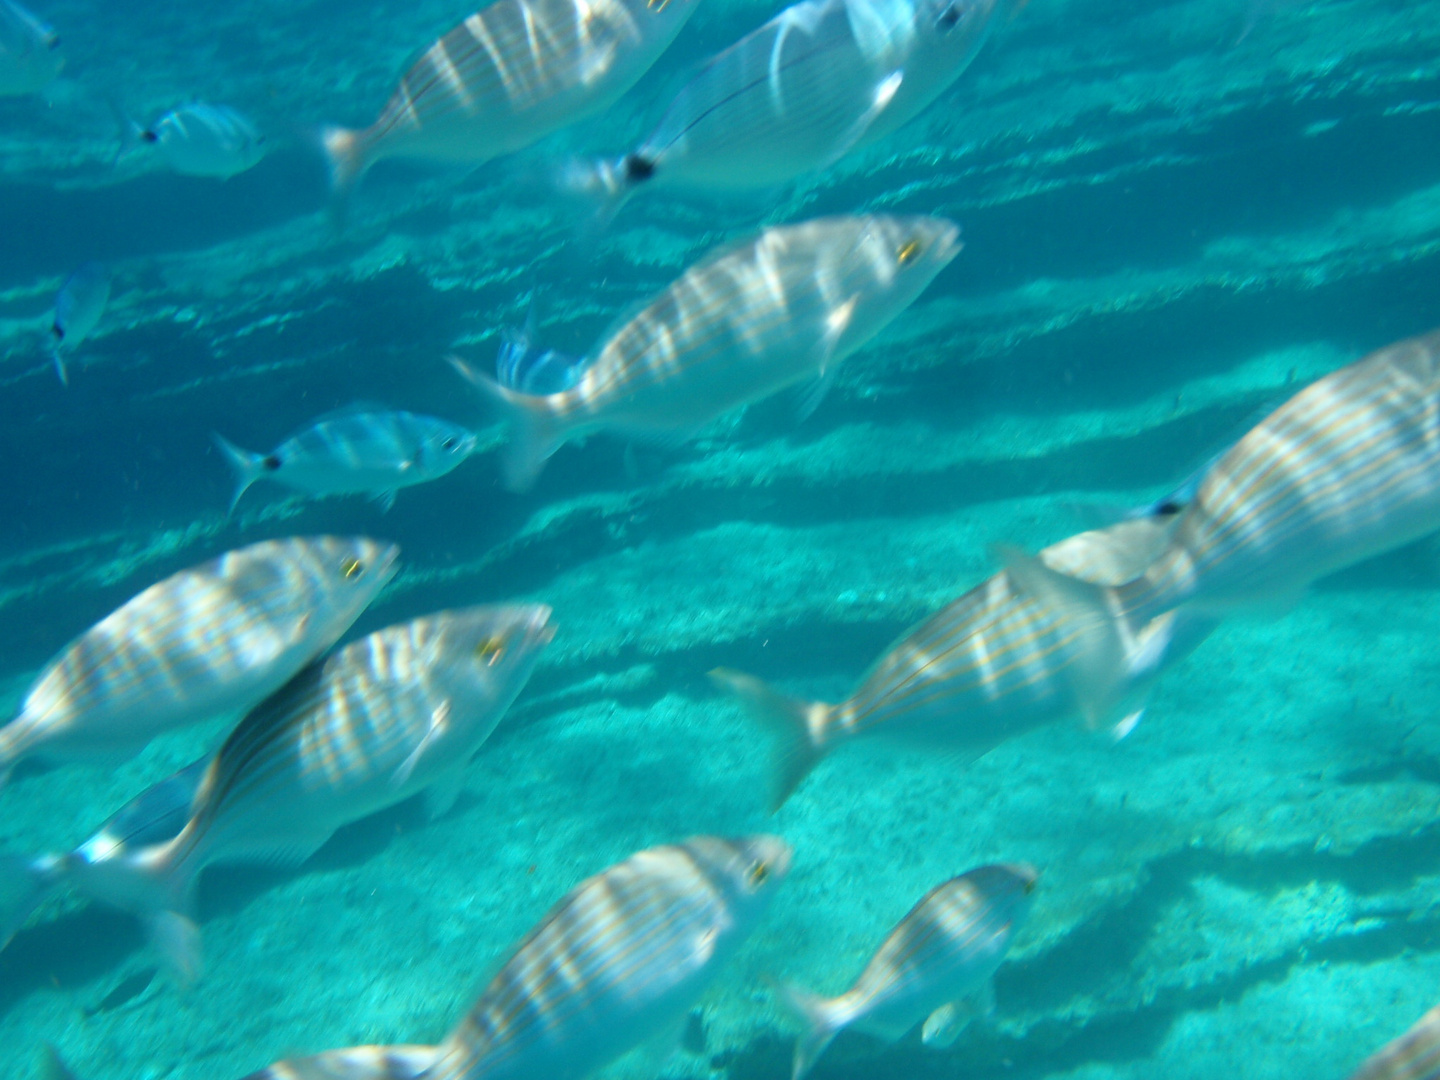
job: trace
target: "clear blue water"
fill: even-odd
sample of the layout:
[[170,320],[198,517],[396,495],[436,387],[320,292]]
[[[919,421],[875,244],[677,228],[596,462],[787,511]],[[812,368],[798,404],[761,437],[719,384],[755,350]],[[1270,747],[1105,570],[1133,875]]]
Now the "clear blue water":
[[[1162,493],[1302,382],[1440,321],[1440,3],[1356,0],[1283,3],[1030,0],[935,106],[889,139],[787,189],[728,201],[654,193],[629,205],[593,245],[543,180],[569,155],[626,147],[695,63],[772,15],[776,5],[707,0],[651,74],[605,115],[472,173],[385,162],[368,175],[342,235],[327,225],[325,170],[306,137],[317,124],[371,120],[410,56],[467,12],[442,0],[355,4],[270,0],[184,5],[56,0],[35,8],[61,32],[68,61],[51,101],[0,98],[0,654],[7,706],[65,641],[158,578],[234,546],[297,532],[367,533],[400,543],[406,570],[355,627],[358,634],[441,607],[522,598],[552,604],[560,636],[475,765],[456,809],[432,823],[414,803],[352,825],[301,869],[214,868],[200,889],[208,971],[188,992],[163,978],[134,920],[72,897],[51,901],[0,955],[0,1037],[20,1061],[49,1040],[85,1080],[242,1075],[297,1051],[441,1038],[506,951],[573,883],[640,848],[701,832],[779,831],[796,846],[796,868],[766,921],[701,1005],[704,1037],[662,1067],[672,1076],[787,1077],[795,1025],[768,990],[770,978],[839,993],[913,901],[946,877],[991,860],[1029,860],[1043,870],[1033,914],[997,979],[997,1010],[944,1051],[847,1034],[822,1058],[816,1077],[1339,1078],[1432,1005],[1440,969],[1440,745],[1434,543],[1422,542],[1324,580],[1292,610],[1228,623],[1160,683],[1143,724],[1118,746],[1067,721],[1026,734],[970,765],[920,751],[851,749],[826,762],[777,816],[765,813],[768,737],[704,678],[718,664],[753,672],[792,693],[837,700],[902,630],[994,572],[993,542],[1039,548],[1088,526],[1083,507],[1135,505]],[[759,225],[866,210],[942,214],[962,223],[966,247],[902,320],[848,362],[820,410],[797,426],[789,401],[764,401],[677,449],[634,448],[602,435],[562,449],[527,495],[501,489],[495,428],[484,427],[485,451],[440,482],[404,491],[388,515],[363,497],[307,503],[259,487],[227,522],[231,479],[210,432],[263,449],[320,413],[360,399],[488,426],[485,409],[441,359],[452,351],[485,366],[539,287],[543,344],[582,353],[616,313],[663,286],[714,245]],[[0,847],[18,854],[71,848],[132,796],[200,753],[220,732],[180,732],[114,769],[27,767],[1,795]],[[114,166],[118,110],[146,119],[196,97],[245,108],[282,143],[258,168],[224,182],[178,177],[140,154]],[[75,266],[97,258],[116,276],[110,307],[61,388],[42,347],[55,291]],[[660,1068],[648,1059],[620,1064],[616,1076]]]

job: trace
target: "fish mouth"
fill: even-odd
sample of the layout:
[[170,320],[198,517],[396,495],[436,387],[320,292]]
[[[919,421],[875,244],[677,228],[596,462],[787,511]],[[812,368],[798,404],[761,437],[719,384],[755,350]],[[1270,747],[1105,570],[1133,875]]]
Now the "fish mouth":
[[400,550],[397,544],[377,544],[378,553],[374,569],[377,576],[381,579],[380,584],[377,588],[382,587],[392,579],[398,570],[398,561]]

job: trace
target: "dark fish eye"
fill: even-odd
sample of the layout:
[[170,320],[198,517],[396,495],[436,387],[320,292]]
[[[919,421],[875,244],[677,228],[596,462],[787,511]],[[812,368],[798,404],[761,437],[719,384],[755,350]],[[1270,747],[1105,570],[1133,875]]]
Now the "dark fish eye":
[[769,868],[768,863],[763,860],[755,860],[748,869],[747,874],[747,879],[752,886],[758,886],[764,883],[767,879],[769,875]]
[[442,442],[442,447],[447,450],[453,450],[458,446],[458,441],[453,437],[446,437]]
[[276,455],[272,454],[262,459],[261,463],[264,469],[268,471],[273,471],[277,470],[281,467],[282,463],[281,459]]
[[943,32],[947,32],[955,27],[959,21],[960,15],[958,8],[952,3],[943,11],[936,21],[936,27]]
[[923,246],[918,240],[910,239],[898,251],[896,255],[897,262],[903,266],[911,262],[923,252]]
[[365,569],[363,563],[357,559],[352,557],[344,560],[341,564],[341,569],[346,579],[354,579],[363,575]]
[[47,47],[52,50],[57,49],[61,43],[60,38],[56,35],[51,35],[47,41]]
[[504,642],[499,636],[491,636],[482,642],[476,647],[475,654],[478,658],[485,661],[492,666],[498,662],[504,651]]

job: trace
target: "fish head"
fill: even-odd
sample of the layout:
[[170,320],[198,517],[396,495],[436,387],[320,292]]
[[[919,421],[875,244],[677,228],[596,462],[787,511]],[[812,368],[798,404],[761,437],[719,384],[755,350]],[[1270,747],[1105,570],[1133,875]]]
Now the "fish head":
[[478,693],[489,698],[514,696],[529,676],[542,650],[554,639],[555,627],[551,621],[552,609],[544,604],[482,606],[441,612],[425,619],[430,640],[427,649],[433,677],[458,696]]
[[962,247],[959,225],[949,219],[926,216],[883,217],[877,221],[877,231],[885,253],[893,263],[895,280],[922,279],[927,283],[957,255]]
[[433,430],[426,433],[415,456],[416,463],[422,463],[427,474],[442,475],[450,471],[473,454],[478,446],[475,433],[458,425],[446,424],[437,424]]
[[994,913],[997,920],[1008,924],[1012,930],[1023,920],[1029,910],[1040,873],[1034,866],[1024,863],[984,865],[963,875],[968,884],[981,896]]
[[[399,547],[393,544],[364,537],[322,536],[295,541],[303,553],[294,570],[298,578],[309,578],[313,593],[326,599],[348,626],[393,577],[398,567]],[[298,582],[291,595],[299,596],[305,593],[303,582]]]
[[793,853],[791,846],[780,837],[767,833],[735,838],[726,838],[702,836],[689,838],[684,846],[713,882],[723,890],[732,903],[742,908],[752,907],[757,909],[767,905],[778,884],[788,875]]

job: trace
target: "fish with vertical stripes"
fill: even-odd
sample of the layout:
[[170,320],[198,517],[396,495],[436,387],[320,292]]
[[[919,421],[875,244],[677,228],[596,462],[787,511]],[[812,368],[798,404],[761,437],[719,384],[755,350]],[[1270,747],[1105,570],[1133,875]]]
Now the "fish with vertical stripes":
[[[752,676],[725,669],[712,671],[712,680],[744,701],[779,740],[771,810],[779,808],[818,762],[840,746],[857,739],[881,737],[974,760],[1008,739],[1076,712],[1078,704],[1069,669],[1084,657],[1080,634],[1041,603],[1019,591],[1003,570],[910,630],[877,660],[850,698],[838,704],[788,698]],[[1176,516],[1166,514],[1121,522],[1105,529],[1078,534],[1040,553],[1053,568],[1097,582],[1126,580],[1151,562],[1167,541]],[[1134,687],[1147,686],[1164,666],[1177,662],[1203,640],[1216,621],[1194,614],[1167,613],[1148,624],[1127,626],[1136,660],[1127,673]],[[1117,725],[1115,735],[1122,738],[1139,722],[1138,710]]]
[[1027,864],[997,864],[975,868],[934,888],[895,926],[849,991],[829,999],[793,988],[788,991],[789,1003],[808,1025],[794,1051],[792,1079],[801,1080],[841,1029],[854,1028],[893,1042],[917,1024],[986,984],[1000,964],[1028,910],[1039,872]]
[[1258,602],[1294,599],[1318,577],[1415,540],[1440,527],[1440,334],[1438,330],[1379,350],[1301,390],[1249,431],[1208,469],[1158,557],[1135,578],[1116,584],[1083,582],[1014,551],[1007,556],[1009,574],[1024,592],[1047,603],[1085,638],[1085,661],[1075,668],[1087,712],[1098,718],[1127,708],[1127,672],[1133,660],[1125,628],[1181,607],[1217,613]]
[[960,250],[958,226],[944,218],[876,216],[822,218],[795,225],[771,228],[708,256],[602,339],[574,387],[544,396],[519,393],[455,361],[457,368],[497,405],[512,427],[504,465],[507,485],[517,491],[531,486],[549,456],[564,443],[598,429],[629,437],[673,441],[690,437],[724,413],[806,380],[812,384],[803,411],[815,408],[841,363],[911,304]]
[[743,838],[693,837],[683,843],[644,850],[579,884],[549,911],[496,974],[457,1026],[439,1046],[367,1046],[279,1062],[246,1080],[436,1080],[580,1080],[641,1043],[674,1032],[726,962],[755,927],[789,869],[792,849],[778,836],[758,835]]
[[624,94],[658,59],[694,11],[699,0],[497,0],[469,16],[430,46],[406,73],[376,121],[363,131],[332,127],[321,133],[336,193],[347,193],[370,166],[386,157],[404,157],[474,165],[520,149],[569,124],[600,111]]
[[1369,1058],[1350,1076],[1349,1080],[1440,1080],[1440,1005],[1430,1010],[1405,1033],[1383,1047]]
[[517,605],[446,611],[377,631],[314,663],[246,715],[210,761],[198,785],[185,826],[172,840],[132,850],[102,843],[84,846],[66,862],[70,882],[90,895],[146,918],[157,947],[183,979],[193,978],[198,969],[198,932],[187,914],[192,886],[203,867],[215,862],[257,860],[297,864],[312,855],[339,827],[425,790],[432,815],[446,811],[461,789],[467,764],[525,684],[541,652],[554,636],[548,606]]
[[145,590],[73,641],[44,669],[29,690],[17,715],[0,730],[0,778],[22,760],[33,757],[52,763],[90,759],[111,761],[131,756],[162,732],[217,716],[241,714],[276,689],[340,637],[394,575],[399,550],[393,545],[364,538],[319,536],[260,542],[175,574]]

